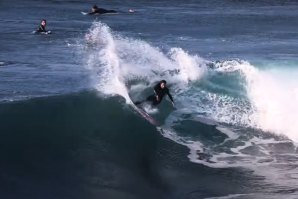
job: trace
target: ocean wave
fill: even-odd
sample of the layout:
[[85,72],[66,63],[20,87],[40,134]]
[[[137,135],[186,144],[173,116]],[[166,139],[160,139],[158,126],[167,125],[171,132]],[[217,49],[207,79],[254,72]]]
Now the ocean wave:
[[[105,24],[96,21],[85,36],[86,48],[86,67],[90,72],[94,87],[102,97],[106,97],[118,95],[123,97],[127,103],[132,103],[132,99],[144,98],[146,88],[151,87],[161,79],[165,79],[169,82],[170,88],[175,93],[176,111],[169,111],[160,130],[162,135],[190,149],[189,159],[193,162],[199,163],[211,167],[228,167],[258,165],[267,165],[280,162],[276,161],[277,154],[272,155],[271,146],[286,143],[290,150],[293,143],[283,136],[286,136],[293,140],[297,139],[293,133],[295,126],[285,125],[281,119],[276,119],[275,114],[271,112],[271,107],[260,105],[264,103],[268,105],[280,100],[269,93],[268,85],[283,96],[282,91],[266,78],[271,72],[261,70],[246,61],[237,59],[232,60],[214,61],[205,60],[198,55],[192,55],[180,48],[172,48],[167,51],[159,49],[142,40],[124,37],[113,31]],[[212,126],[208,133],[216,137],[208,136],[203,141],[201,133],[196,136],[191,134],[191,126],[202,124]],[[289,106],[283,106],[290,103],[279,103],[278,107],[284,111],[282,117],[289,111]],[[292,122],[293,114],[288,114],[288,121]],[[268,116],[264,115],[264,107]],[[274,133],[281,135],[277,137]],[[294,89],[296,84],[292,84]],[[183,124],[188,121],[188,125]],[[264,121],[265,117],[268,121]]]

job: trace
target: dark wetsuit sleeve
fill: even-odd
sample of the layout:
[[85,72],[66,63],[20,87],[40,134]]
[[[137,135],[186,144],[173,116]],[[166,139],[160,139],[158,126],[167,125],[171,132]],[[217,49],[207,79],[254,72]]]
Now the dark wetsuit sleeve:
[[158,85],[154,86],[154,89],[155,95],[158,95],[159,89],[160,84],[156,84]]
[[39,26],[37,30],[37,32],[42,32],[42,30],[40,26]]
[[37,31],[38,32],[46,32],[45,28],[44,27],[40,25]]
[[167,94],[172,102],[174,102],[173,98],[168,89],[167,90]]

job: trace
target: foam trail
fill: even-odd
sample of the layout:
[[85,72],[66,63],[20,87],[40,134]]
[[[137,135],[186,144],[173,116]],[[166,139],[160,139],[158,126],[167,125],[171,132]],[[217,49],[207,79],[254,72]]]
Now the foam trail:
[[[121,78],[120,66],[119,57],[118,59],[115,43],[113,38],[110,33],[111,31],[108,26],[104,25],[100,23],[95,23],[91,29],[91,31],[86,37],[91,44],[96,44],[102,47],[100,49],[96,48],[90,56],[89,55],[88,65],[96,74],[94,78],[100,78],[95,80],[96,87],[99,91],[105,95],[113,95],[117,94],[123,96],[128,103],[130,100],[127,90]],[[96,51],[99,50],[99,52]]]

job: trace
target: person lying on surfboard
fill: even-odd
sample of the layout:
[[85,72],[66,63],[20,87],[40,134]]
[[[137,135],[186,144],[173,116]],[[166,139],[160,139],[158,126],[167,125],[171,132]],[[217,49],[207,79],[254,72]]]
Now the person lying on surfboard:
[[96,5],[94,5],[91,10],[92,11],[88,13],[89,15],[100,14],[113,13],[117,13],[117,11],[113,10],[107,10],[103,8],[100,8]]
[[173,106],[174,106],[174,101],[172,96],[169,91],[170,90],[166,87],[166,83],[168,83],[164,80],[161,80],[154,88],[154,92],[155,94],[149,96],[143,101],[138,101],[134,103],[137,105],[141,104],[147,101],[153,102],[152,103],[152,105],[156,105],[160,104],[162,100],[166,93],[168,95],[171,101]]
[[50,34],[51,32],[52,31],[47,31],[46,28],[46,20],[44,19],[42,19],[40,25],[36,31],[34,32],[37,33]]

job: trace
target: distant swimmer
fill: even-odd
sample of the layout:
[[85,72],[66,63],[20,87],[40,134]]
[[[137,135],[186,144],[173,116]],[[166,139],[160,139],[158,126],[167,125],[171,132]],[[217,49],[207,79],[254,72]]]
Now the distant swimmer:
[[35,32],[36,33],[50,34],[51,32],[52,31],[47,31],[46,28],[46,23],[47,23],[45,19],[42,19],[42,20],[39,27]]
[[153,102],[152,103],[152,105],[158,105],[162,100],[166,93],[168,95],[171,101],[173,106],[174,106],[174,101],[172,96],[169,91],[169,90],[166,85],[167,82],[165,80],[161,80],[154,88],[154,92],[155,94],[149,96],[143,101],[138,101],[134,103],[137,105],[138,105],[147,101]]
[[107,10],[103,8],[100,8],[96,5],[94,5],[91,10],[92,11],[87,14],[90,15],[100,14],[113,13],[117,13],[117,11],[113,10]]

